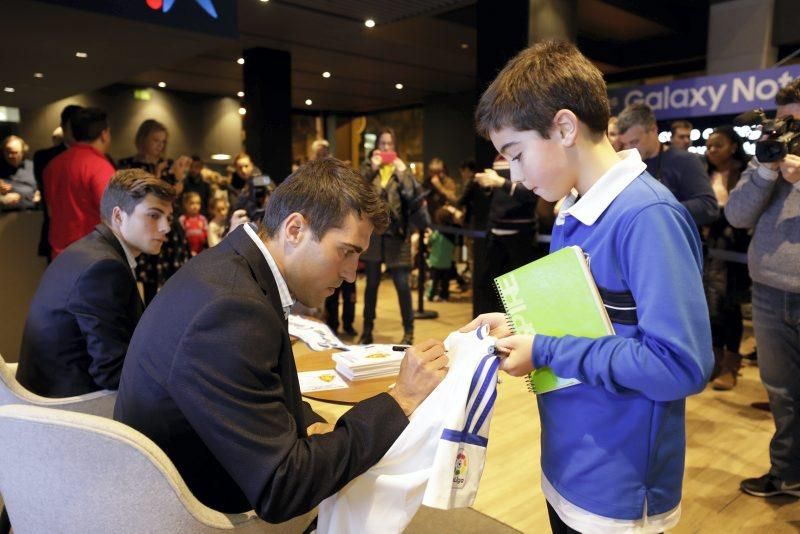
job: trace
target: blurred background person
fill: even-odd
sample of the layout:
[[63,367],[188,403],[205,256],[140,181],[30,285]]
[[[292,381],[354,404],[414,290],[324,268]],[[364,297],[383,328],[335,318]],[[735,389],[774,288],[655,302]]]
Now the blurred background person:
[[179,221],[183,229],[193,257],[198,254],[208,246],[208,222],[205,216],[201,214],[201,197],[197,192],[191,191],[184,191],[182,202],[183,212],[179,217]]
[[620,139],[620,135],[618,125],[618,120],[616,116],[610,116],[607,129],[607,136],[614,150],[618,152],[623,149],[623,145]]
[[23,139],[14,135],[5,138],[2,143],[3,157],[0,163],[0,211],[16,210],[33,208],[37,189],[32,160],[26,159],[28,148]]
[[691,133],[693,126],[689,121],[683,120],[678,120],[671,123],[670,127],[671,131],[670,148],[673,148],[681,150],[687,150],[692,144],[691,137]]
[[191,157],[191,163],[183,183],[183,191],[185,195],[188,192],[196,192],[200,197],[201,204],[200,213],[208,218],[209,214],[209,201],[211,197],[211,186],[206,180],[204,176],[205,166],[201,158],[196,154]]

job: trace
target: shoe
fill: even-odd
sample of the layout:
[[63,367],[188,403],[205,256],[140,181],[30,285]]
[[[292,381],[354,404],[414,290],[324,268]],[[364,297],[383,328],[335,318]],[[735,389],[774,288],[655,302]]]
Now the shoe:
[[740,484],[740,489],[744,492],[751,495],[761,497],[770,497],[780,495],[790,495],[796,497],[800,497],[800,483],[788,484],[776,476],[769,473],[757,478],[751,478],[743,480]]
[[770,407],[769,402],[753,402],[749,405],[755,409],[764,411],[768,412],[772,412]]
[[359,340],[358,344],[363,345],[369,345],[373,344],[373,337],[371,331],[365,331]]
[[355,338],[358,334],[358,333],[352,326],[348,326],[343,329],[343,335],[349,337]]
[[400,345],[413,345],[414,335],[413,336],[413,331],[409,332],[405,332],[405,333],[401,341],[400,340]]
[[742,357],[739,353],[726,350],[724,352],[724,358],[720,365],[720,372],[717,378],[712,381],[712,386],[714,390],[725,391],[731,390],[737,385],[737,379],[741,365]]

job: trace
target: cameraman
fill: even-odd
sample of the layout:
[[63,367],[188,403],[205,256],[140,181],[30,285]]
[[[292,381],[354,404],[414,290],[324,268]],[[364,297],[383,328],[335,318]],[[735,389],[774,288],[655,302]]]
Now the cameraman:
[[[800,497],[800,155],[788,154],[781,162],[761,163],[755,159],[742,174],[724,209],[729,222],[737,228],[755,228],[748,252],[749,271],[753,282],[752,296],[753,322],[759,355],[759,371],[767,393],[776,428],[770,447],[771,469],[762,477],[743,480],[740,486],[742,491],[755,496],[766,497],[782,494]],[[795,79],[776,94],[777,120],[792,116],[800,120],[800,79]]]
[[240,195],[235,207],[238,210],[245,210],[250,221],[259,221],[263,218],[266,208],[267,200],[276,187],[268,175],[258,174],[249,178],[245,187]]

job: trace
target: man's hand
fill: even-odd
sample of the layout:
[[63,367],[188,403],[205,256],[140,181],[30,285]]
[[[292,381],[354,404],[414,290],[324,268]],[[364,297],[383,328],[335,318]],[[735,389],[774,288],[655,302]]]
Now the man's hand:
[[4,194],[8,193],[13,190],[12,189],[12,185],[6,181],[0,180],[0,194]]
[[232,213],[230,224],[229,233],[236,229],[236,228],[242,224],[249,222],[246,210],[242,209],[237,209]]
[[0,196],[0,203],[4,205],[11,206],[16,206],[21,202],[22,198],[20,194],[16,192],[10,192]]
[[447,372],[448,359],[445,353],[444,345],[438,341],[430,339],[407,349],[401,364],[395,387],[389,393],[396,400],[408,417],[443,379]]
[[177,181],[183,180],[190,167],[192,163],[192,159],[188,156],[182,155],[174,161],[170,169],[170,173],[175,177]]
[[780,169],[783,179],[790,183],[794,184],[800,181],[800,156],[789,153],[780,164]]
[[488,313],[480,315],[466,325],[459,329],[460,332],[470,332],[483,325],[488,325],[490,329],[490,335],[497,338],[504,338],[511,335],[512,331],[509,325],[505,314],[501,313]]
[[474,179],[481,186],[487,188],[494,188],[503,186],[505,179],[497,174],[497,172],[492,169],[485,169],[485,171],[481,173],[476,173]]
[[310,438],[313,435],[318,435],[328,433],[334,430],[335,425],[328,423],[317,422],[307,427],[307,434]]
[[497,340],[495,347],[497,351],[496,353],[501,359],[500,368],[512,376],[522,376],[532,371],[534,368],[532,360],[533,335],[514,335]]

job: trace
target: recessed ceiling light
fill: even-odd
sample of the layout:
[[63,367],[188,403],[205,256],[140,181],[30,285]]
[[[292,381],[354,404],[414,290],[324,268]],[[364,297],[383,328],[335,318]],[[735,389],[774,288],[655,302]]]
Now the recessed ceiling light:
[[222,161],[228,160],[232,157],[228,154],[223,153],[220,153],[211,155],[211,160]]
[[306,99],[305,102],[305,103],[307,106],[311,106],[313,103],[314,102],[310,99]]
[[327,71],[326,71],[322,73],[322,77],[325,78],[329,78],[331,77],[331,73]]
[[44,77],[44,74],[40,72],[37,72],[33,74],[34,78],[40,79]]
[[237,93],[237,97],[242,98],[246,95],[245,94],[244,91],[240,91],[238,92]]
[[460,45],[462,49],[467,49],[469,47],[468,43],[461,43],[461,45]]
[[241,57],[237,59],[237,62],[239,65],[243,65],[245,62],[244,58]]
[[376,24],[374,20],[372,19],[366,19],[364,23],[364,25],[368,28],[373,28],[375,25]]
[[259,0],[263,3],[266,3],[270,0]]
[[398,83],[394,85],[397,90],[402,90],[404,86],[403,85],[402,83]]
[[79,51],[75,53],[75,56],[79,58],[87,58],[88,56],[89,55],[85,52]]
[[165,82],[161,81],[162,82],[158,82],[158,87],[163,88],[164,88],[168,85]]
[[246,109],[244,107],[240,107],[238,111],[240,115],[245,115],[246,113]]
[[15,91],[16,90],[12,87],[4,87],[4,91],[8,93],[14,93]]

